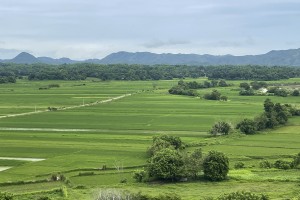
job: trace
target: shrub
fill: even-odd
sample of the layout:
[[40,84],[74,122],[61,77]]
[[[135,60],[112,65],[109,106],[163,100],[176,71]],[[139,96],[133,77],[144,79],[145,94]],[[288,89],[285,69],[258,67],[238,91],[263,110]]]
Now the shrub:
[[255,94],[253,89],[250,89],[246,90],[241,90],[239,93],[239,95],[244,96],[253,96]]
[[79,174],[77,175],[82,176],[90,176],[94,175],[94,172],[79,172]]
[[217,122],[213,125],[211,130],[209,132],[210,134],[215,135],[228,135],[231,129],[231,125],[229,123],[222,121],[218,121],[220,122]]
[[235,162],[234,168],[236,169],[240,169],[245,167],[245,164],[242,162],[237,162],[236,164]]
[[142,170],[135,170],[133,174],[133,178],[138,182],[142,182],[145,178],[146,176],[146,172],[143,168]]
[[206,157],[204,158],[203,165],[204,176],[208,179],[212,181],[217,181],[224,180],[226,177],[229,170],[229,161],[227,156],[223,153],[215,151],[210,151]]
[[250,89],[250,85],[248,83],[244,82],[242,83],[240,83],[239,87],[244,89],[245,90],[249,90]]
[[299,164],[300,166],[300,153],[299,153],[294,157],[291,167],[294,168],[296,168]]
[[15,199],[13,198],[13,194],[5,192],[3,193],[4,192],[0,192],[0,200],[11,200]]
[[57,88],[61,86],[58,84],[50,84],[49,83],[48,88],[55,88],[56,87]]
[[242,121],[237,124],[236,128],[240,130],[243,133],[248,134],[252,134],[256,133],[256,122],[254,120],[248,119],[243,119]]
[[228,99],[228,97],[226,96],[221,96],[220,99],[222,101],[227,101]]
[[291,168],[291,163],[287,161],[279,160],[277,160],[273,165],[274,167],[278,169],[282,169],[286,170]]
[[64,197],[68,197],[68,192],[66,186],[62,186],[60,189],[61,196]]
[[217,200],[267,200],[270,198],[266,195],[262,194],[259,195],[249,192],[240,191],[242,192],[237,191],[239,192],[235,192],[228,194],[224,194],[217,198]]
[[220,100],[221,94],[221,93],[216,90],[214,90],[210,93],[208,93],[203,96],[204,99],[211,100]]
[[291,95],[294,96],[299,96],[300,94],[299,90],[294,90]]
[[259,167],[262,168],[268,169],[272,168],[273,164],[272,166],[272,163],[266,160],[264,160],[259,163]]

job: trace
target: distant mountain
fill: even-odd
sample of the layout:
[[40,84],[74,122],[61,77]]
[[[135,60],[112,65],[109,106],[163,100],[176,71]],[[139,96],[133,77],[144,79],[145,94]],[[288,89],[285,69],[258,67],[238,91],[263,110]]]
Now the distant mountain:
[[288,66],[300,66],[300,49],[292,49],[288,50],[273,50],[265,54],[257,55],[248,55],[242,56],[224,55],[218,56],[206,54],[202,55],[194,54],[158,54],[147,52],[140,52],[132,53],[123,51],[111,54],[102,59],[90,59],[82,61],[77,61],[66,58],[55,59],[48,57],[35,57],[29,53],[23,52],[18,55],[14,58],[9,60],[0,60],[0,62],[22,63],[26,63],[30,64],[35,63],[58,64],[88,63],[107,64],[139,64],[152,65],[156,64],[187,65],[245,65],[249,64],[256,65],[266,65],[271,66],[275,65]]
[[76,63],[79,61],[70,60],[72,59],[66,58],[55,59],[48,57],[39,57],[37,58],[40,63],[52,64],[56,65],[57,64],[71,64]]
[[10,60],[10,62],[15,63],[26,63],[30,64],[34,63],[38,63],[40,61],[37,58],[30,54],[25,52],[23,52],[21,53],[14,58]]
[[198,65],[245,65],[249,64],[266,65],[272,65],[295,66],[300,66],[300,49],[292,49],[290,50],[285,50],[271,51],[265,54],[257,55],[235,56],[231,55],[227,55],[217,56],[205,54],[206,55],[190,54],[157,54],[146,52],[139,52],[135,53],[123,52],[113,53],[102,59],[102,63],[109,64],[121,63],[134,64],[147,64],[151,65],[156,64],[175,64]]

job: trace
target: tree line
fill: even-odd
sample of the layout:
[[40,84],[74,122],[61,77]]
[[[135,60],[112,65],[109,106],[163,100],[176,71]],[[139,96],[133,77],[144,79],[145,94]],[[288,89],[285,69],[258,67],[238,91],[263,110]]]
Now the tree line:
[[24,64],[0,63],[0,77],[10,77],[19,78],[25,76],[30,80],[83,80],[89,77],[98,78],[104,81],[107,80],[168,80],[176,78],[182,79],[185,78],[190,78],[207,77],[212,80],[214,79],[237,80],[273,80],[286,79],[300,76],[300,68],[294,67],[287,67],[273,66],[275,67],[250,65],[244,66],[233,66],[229,65],[219,66],[198,66],[176,65],[139,65],[117,64],[109,64],[109,65],[85,63],[73,64],[52,65],[44,64]]

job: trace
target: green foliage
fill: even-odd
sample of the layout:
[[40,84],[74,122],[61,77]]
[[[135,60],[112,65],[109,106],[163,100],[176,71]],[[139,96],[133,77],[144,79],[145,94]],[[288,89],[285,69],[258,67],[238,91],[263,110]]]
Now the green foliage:
[[41,196],[40,198],[39,196],[37,200],[51,200],[51,198],[47,196]]
[[293,96],[299,96],[300,94],[299,90],[295,90],[290,94]]
[[222,101],[227,101],[228,99],[228,97],[226,96],[221,96],[220,99]]
[[264,160],[260,162],[259,165],[260,168],[269,169],[273,167],[273,164],[267,160]]
[[236,192],[235,192],[228,194],[221,195],[221,196],[216,199],[218,200],[267,200],[270,198],[267,195],[263,194],[258,195],[250,192],[240,191]]
[[147,172],[143,169],[141,170],[135,170],[133,174],[133,178],[138,182],[143,182],[145,179],[147,175]]
[[0,200],[13,200],[14,198],[13,194],[5,192],[0,192]]
[[249,90],[250,88],[250,84],[246,83],[247,82],[244,82],[240,83],[239,87],[244,89],[245,90]]
[[239,95],[244,96],[253,96],[255,93],[253,89],[250,89],[246,90],[241,90],[239,93]]
[[201,172],[203,168],[202,166],[203,162],[202,151],[201,149],[196,149],[189,155],[187,155],[184,159],[184,164],[185,172],[183,173],[186,173],[186,177],[196,178],[200,172]]
[[287,90],[277,87],[272,87],[268,89],[268,93],[272,93],[276,96],[287,97],[289,93]]
[[151,156],[155,154],[156,152],[161,150],[165,148],[172,148],[177,149],[184,148],[183,142],[182,141],[179,137],[175,136],[168,135],[162,134],[164,135],[155,136],[153,137],[153,141],[151,146],[148,148],[148,152],[149,156]]
[[245,167],[245,164],[242,162],[237,162],[236,164],[235,162],[234,168],[236,169],[240,169]]
[[249,134],[255,134],[257,129],[256,128],[256,122],[254,120],[250,119],[243,119],[242,121],[237,124],[236,128],[240,130],[242,133]]
[[280,160],[276,160],[273,165],[274,167],[278,169],[282,169],[286,170],[291,168],[291,163],[287,161]]
[[182,156],[175,150],[169,149],[168,147],[157,152],[150,158],[148,167],[149,177],[152,178],[162,180],[167,180],[174,181],[181,177],[180,176],[182,171],[182,168],[184,164]]
[[300,164],[300,153],[298,153],[295,157],[294,155],[293,163],[292,161],[291,167],[294,168],[298,167]]
[[77,175],[82,176],[91,176],[96,174],[93,172],[79,172],[79,174]]
[[[195,81],[189,82],[185,82],[182,80],[181,79],[178,83],[178,85],[174,86],[170,89],[167,91],[171,94],[182,95],[193,96],[197,96],[199,95],[196,90],[197,89],[209,88],[214,87],[218,87],[216,86],[222,87],[226,87],[230,85],[223,80],[218,81],[216,80],[212,80],[211,82],[205,81],[203,83],[199,83]],[[223,101],[227,101],[228,98],[225,95],[222,99]],[[217,98],[220,99],[220,97]]]
[[261,82],[255,81],[253,82],[250,83],[250,84],[254,90],[257,90],[261,88],[267,88],[267,86],[268,86],[266,82],[260,81]]
[[216,90],[214,90],[210,93],[208,93],[203,96],[204,99],[211,100],[220,100],[221,94],[221,93]]
[[68,191],[66,186],[62,186],[60,189],[61,196],[64,197],[68,197]]
[[204,176],[208,179],[212,181],[220,181],[225,179],[229,170],[229,161],[227,156],[223,153],[215,151],[210,151],[203,161],[203,166]]
[[211,134],[216,136],[217,135],[228,135],[232,128],[230,124],[227,122],[223,121],[219,121],[214,124],[209,132]]

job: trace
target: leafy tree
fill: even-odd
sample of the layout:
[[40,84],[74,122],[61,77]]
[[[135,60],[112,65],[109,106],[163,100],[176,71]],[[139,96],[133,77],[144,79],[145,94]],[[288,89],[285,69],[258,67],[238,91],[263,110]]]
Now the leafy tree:
[[274,103],[268,98],[264,101],[264,108],[265,112],[271,112],[272,111],[274,107]]
[[256,133],[256,122],[254,120],[248,119],[243,119],[242,121],[237,124],[236,128],[240,130],[243,133],[248,134],[252,134]]
[[239,95],[244,96],[253,96],[255,93],[253,89],[250,89],[246,90],[241,90],[239,93]]
[[220,100],[221,94],[221,93],[216,90],[214,90],[209,94],[205,94],[203,97],[204,99],[211,100]]
[[215,151],[210,151],[203,161],[203,166],[204,176],[208,179],[214,181],[220,181],[225,179],[229,170],[229,161],[227,156],[223,153]]
[[184,164],[182,156],[175,150],[167,148],[166,148],[157,152],[150,158],[148,168],[149,177],[152,178],[156,179],[174,181],[180,178]]
[[228,85],[225,80],[220,80],[218,84],[220,87],[227,87]]
[[232,129],[230,124],[224,121],[221,121],[217,122],[214,124],[209,132],[211,133],[209,134],[216,135],[228,135],[231,129]]
[[261,88],[266,88],[268,86],[266,82],[260,81],[262,82],[255,81],[253,82],[251,82],[250,85],[251,85],[253,89],[257,90]]
[[221,96],[220,99],[222,101],[227,101],[228,99],[228,97],[226,96]]
[[295,90],[292,92],[292,96],[299,96],[300,94],[299,90]]
[[245,90],[249,90],[250,88],[250,84],[249,84],[245,82],[242,83],[241,82],[239,86],[241,87],[239,88],[243,88]]
[[157,152],[165,148],[169,148],[176,149],[184,148],[184,146],[182,140],[181,141],[180,137],[167,135],[163,134],[164,135],[155,136],[153,137],[153,141],[151,147],[148,148],[148,154],[151,156],[155,154]]
[[201,172],[202,168],[203,157],[202,156],[202,150],[200,149],[195,149],[191,154],[185,157],[185,167],[186,175],[189,177],[196,178],[199,173]]

